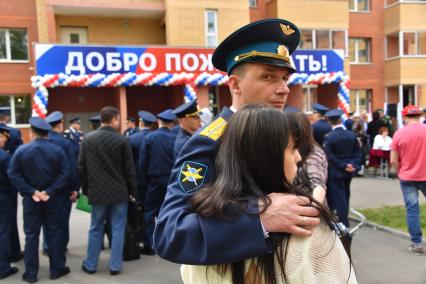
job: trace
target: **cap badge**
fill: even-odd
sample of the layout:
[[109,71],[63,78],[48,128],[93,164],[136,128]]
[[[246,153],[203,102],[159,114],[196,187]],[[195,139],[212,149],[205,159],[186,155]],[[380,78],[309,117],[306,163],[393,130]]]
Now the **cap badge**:
[[277,54],[285,57],[289,57],[289,52],[287,48],[283,45],[279,45],[277,49]]
[[280,26],[284,34],[288,36],[294,33],[295,31],[288,25],[280,24]]

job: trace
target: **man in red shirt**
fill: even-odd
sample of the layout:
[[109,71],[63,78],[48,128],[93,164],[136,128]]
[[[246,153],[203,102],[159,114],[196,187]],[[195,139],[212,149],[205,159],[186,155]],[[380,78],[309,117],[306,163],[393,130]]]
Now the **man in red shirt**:
[[399,130],[394,134],[391,155],[391,163],[395,169],[399,177],[407,214],[407,223],[412,243],[408,250],[418,255],[423,255],[424,251],[422,243],[422,233],[420,225],[418,196],[420,190],[426,198],[426,125],[421,123],[420,120],[423,114],[422,110],[415,106],[410,105],[405,107],[402,112],[404,119],[405,127]]

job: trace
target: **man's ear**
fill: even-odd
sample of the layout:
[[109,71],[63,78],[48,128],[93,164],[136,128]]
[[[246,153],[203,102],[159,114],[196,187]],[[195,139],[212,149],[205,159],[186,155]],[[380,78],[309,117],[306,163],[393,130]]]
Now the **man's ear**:
[[237,75],[231,75],[228,80],[228,84],[231,94],[231,95],[235,96],[239,96],[241,93],[239,76]]

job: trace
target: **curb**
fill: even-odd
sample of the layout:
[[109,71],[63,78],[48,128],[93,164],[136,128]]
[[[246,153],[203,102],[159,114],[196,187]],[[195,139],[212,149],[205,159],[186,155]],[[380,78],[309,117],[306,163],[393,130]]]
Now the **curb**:
[[[378,224],[366,220],[365,221],[364,220],[365,226],[369,227],[375,230],[379,230],[387,233],[399,238],[411,240],[410,235],[407,233],[402,232],[391,228],[389,227]],[[358,223],[362,221],[361,220],[357,218],[349,216],[349,218],[351,221],[358,222]]]

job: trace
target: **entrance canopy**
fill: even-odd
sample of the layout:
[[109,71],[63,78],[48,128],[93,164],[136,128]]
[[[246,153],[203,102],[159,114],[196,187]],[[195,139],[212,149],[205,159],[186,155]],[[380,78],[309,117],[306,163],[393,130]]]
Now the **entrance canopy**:
[[[215,69],[211,63],[211,59],[214,49],[208,48],[181,48],[161,46],[134,47],[118,46],[91,46],[69,45],[36,44],[35,48],[36,58],[36,75],[31,78],[33,86],[36,90],[33,101],[33,116],[45,117],[47,113],[48,101],[48,88],[65,87],[109,87],[132,86],[168,86],[185,85],[184,100],[192,100],[196,98],[197,86],[215,86],[227,84],[228,78],[226,74]],[[339,84],[339,90],[337,95],[339,107],[347,114],[349,113],[349,101],[348,79],[343,70],[344,63],[343,52],[336,50],[298,50],[291,56],[298,73],[291,75],[289,84]]]

